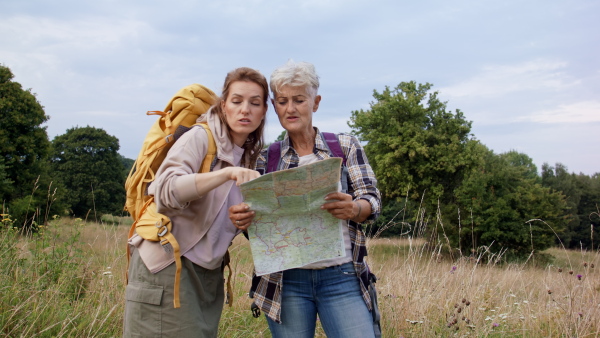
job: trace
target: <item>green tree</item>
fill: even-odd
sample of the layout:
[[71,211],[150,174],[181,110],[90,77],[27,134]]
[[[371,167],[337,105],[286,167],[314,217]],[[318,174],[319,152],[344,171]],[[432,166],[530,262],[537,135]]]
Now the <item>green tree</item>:
[[540,178],[537,170],[537,166],[533,163],[533,159],[524,153],[520,153],[514,150],[504,153],[498,155],[506,160],[509,164],[514,167],[518,167],[522,168],[525,178],[528,178],[537,180]]
[[31,90],[24,90],[19,83],[12,81],[14,76],[9,68],[0,65],[0,153],[2,157],[0,161],[0,197],[4,201],[10,201],[31,194],[33,185],[40,175],[44,175],[47,171],[47,160],[50,149],[50,143],[45,127],[41,127],[49,118]]
[[393,89],[386,87],[382,93],[374,91],[375,102],[371,102],[369,110],[353,111],[349,125],[360,140],[369,142],[365,145],[365,150],[378,180],[378,186],[385,200],[396,199],[400,201],[408,194],[410,200],[418,201],[423,197],[430,210],[435,210],[439,203],[445,204],[453,200],[453,192],[460,184],[466,171],[480,161],[474,151],[478,142],[471,138],[471,122],[466,120],[460,110],[453,112],[446,110],[446,103],[439,100],[437,92],[430,92],[431,84],[417,84],[412,81],[401,83]]
[[282,141],[283,141],[286,135],[286,131],[284,131],[286,130],[282,131],[278,137],[276,138],[275,142]]
[[127,158],[119,154],[118,155],[119,159],[122,164],[124,168],[124,176],[127,177],[134,164],[135,160]]
[[592,177],[582,174],[569,173],[568,169],[563,163],[556,163],[554,168],[545,162],[542,167],[542,184],[565,195],[568,208],[565,218],[567,219],[567,229],[564,235],[561,239],[563,244],[568,248],[584,248],[591,249],[593,244],[592,237],[591,226],[598,227],[600,222],[597,216],[594,217],[593,213],[597,213],[600,202],[600,174],[596,174]]
[[101,213],[119,214],[122,210],[125,200],[124,179],[125,168],[118,153],[119,143],[117,138],[108,134],[102,129],[87,126],[68,129],[66,133],[54,138],[53,142],[52,166],[55,174],[65,186],[68,192],[67,201],[74,215],[85,217],[89,212],[99,218]]
[[[531,164],[526,155],[513,152],[497,155],[488,149],[484,156],[484,163],[473,170],[466,178],[456,192],[458,207],[462,214],[460,227],[453,227],[448,234],[455,247],[460,248],[463,254],[475,251],[484,246],[492,252],[498,253],[504,251],[508,258],[523,257],[531,253],[543,250],[554,244],[556,236],[562,234],[565,227],[564,216],[566,205],[563,195],[541,185],[531,174]],[[514,161],[517,157],[526,161]]]
[[[581,192],[580,199],[577,208],[577,217],[579,221],[579,225],[572,239],[571,244],[571,248],[583,248],[589,250],[593,250],[598,248],[598,241],[600,229],[600,172],[590,176],[582,174],[575,175],[576,180]],[[594,242],[595,235],[595,244]]]
[[286,132],[285,130],[280,133],[280,135],[272,142],[270,142],[265,144],[263,149],[265,149],[269,147],[272,143],[281,141],[285,138]]
[[19,83],[12,81],[14,76],[9,68],[0,65],[0,199],[2,200],[3,212],[9,213],[15,221],[14,225],[27,231],[36,229],[37,225],[45,223],[51,214],[59,214],[64,206],[60,200],[61,192],[58,184],[50,178],[48,158],[51,145],[46,130],[42,125],[49,119],[40,103],[30,89],[24,90]]

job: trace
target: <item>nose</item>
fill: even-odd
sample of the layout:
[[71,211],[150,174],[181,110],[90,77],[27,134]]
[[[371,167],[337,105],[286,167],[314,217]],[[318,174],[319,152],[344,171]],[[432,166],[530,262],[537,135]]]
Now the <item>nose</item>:
[[290,100],[285,104],[284,111],[290,113],[291,113],[295,111],[294,106],[292,100]]
[[240,112],[245,115],[249,114],[250,112],[250,103],[248,102],[243,102],[241,106],[241,108]]

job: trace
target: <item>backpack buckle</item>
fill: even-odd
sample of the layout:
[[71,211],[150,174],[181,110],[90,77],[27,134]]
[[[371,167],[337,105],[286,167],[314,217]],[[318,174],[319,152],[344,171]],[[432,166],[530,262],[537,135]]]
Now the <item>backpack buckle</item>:
[[166,143],[170,143],[171,142],[173,138],[173,134],[170,134],[165,137],[165,141]]
[[167,227],[163,225],[163,226],[158,229],[158,234],[157,232],[158,237],[162,237],[163,236],[168,232],[168,228]]
[[154,226],[158,228],[157,235],[158,237],[162,237],[163,236],[168,232],[168,228],[162,223],[162,218],[161,220],[156,222]]

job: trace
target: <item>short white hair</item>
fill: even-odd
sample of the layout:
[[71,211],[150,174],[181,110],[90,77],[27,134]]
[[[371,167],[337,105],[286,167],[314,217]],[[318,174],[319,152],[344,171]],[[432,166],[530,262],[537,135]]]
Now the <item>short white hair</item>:
[[314,65],[307,62],[300,62],[296,63],[291,58],[286,64],[275,69],[271,75],[270,80],[270,87],[274,97],[276,97],[281,87],[288,85],[294,87],[301,87],[305,88],[307,94],[313,98],[317,96],[319,85],[319,77],[316,72]]

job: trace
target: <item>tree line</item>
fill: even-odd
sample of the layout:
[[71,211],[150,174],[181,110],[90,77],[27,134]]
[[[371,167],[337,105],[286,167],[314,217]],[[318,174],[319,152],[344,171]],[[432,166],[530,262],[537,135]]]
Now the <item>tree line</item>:
[[557,163],[554,167],[544,163],[540,176],[531,158],[525,154],[514,151],[497,154],[478,141],[471,133],[471,124],[460,110],[449,111],[429,84],[418,84],[414,82],[401,82],[396,88],[387,87],[380,93],[374,90],[373,99],[368,110],[353,111],[349,124],[355,134],[366,143],[365,150],[378,180],[384,201],[382,215],[373,229],[390,236],[406,233],[419,234],[440,234],[453,250],[459,250],[462,255],[474,254],[483,249],[495,253],[502,253],[509,257],[525,257],[533,252],[538,252],[554,245],[563,245],[568,248],[594,249],[594,229],[598,230],[600,220],[598,206],[600,202],[600,172],[591,176],[569,173],[563,164]]
[[21,85],[13,80],[14,76],[9,68],[0,65],[0,147],[2,156],[0,158],[0,194],[3,218],[11,216],[14,225],[23,230],[36,231],[37,227],[56,215],[61,216],[69,215],[83,218],[100,219],[101,214],[108,213],[118,215],[122,214],[125,197],[124,183],[127,173],[127,168],[133,164],[133,160],[123,158],[119,153],[119,142],[117,138],[107,134],[104,130],[89,126],[72,128],[50,141],[43,123],[49,119],[40,103],[30,89],[24,90]]
[[[381,93],[374,91],[374,100],[368,110],[353,111],[348,126],[365,144],[365,150],[378,180],[384,203],[381,217],[372,227],[385,236],[411,235],[420,236],[439,228],[451,247],[464,253],[476,252],[482,248],[504,250],[510,255],[520,256],[558,244],[571,248],[593,249],[593,231],[599,226],[598,205],[600,201],[600,172],[591,176],[569,173],[567,167],[559,163],[554,166],[544,164],[540,175],[531,158],[515,151],[497,154],[478,141],[471,133],[471,124],[460,110],[449,111],[429,84],[419,84],[413,81],[401,83],[393,88],[386,87]],[[99,219],[101,214],[122,215],[125,198],[124,182],[134,161],[119,155],[119,140],[101,129],[90,126],[72,128],[50,141],[43,123],[49,120],[43,108],[30,89],[25,90],[15,81],[9,68],[0,65],[0,195],[3,202],[3,214],[10,214],[21,228],[34,228],[54,215]]]

